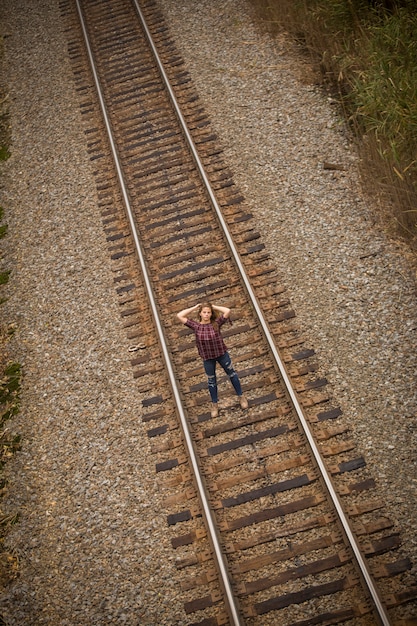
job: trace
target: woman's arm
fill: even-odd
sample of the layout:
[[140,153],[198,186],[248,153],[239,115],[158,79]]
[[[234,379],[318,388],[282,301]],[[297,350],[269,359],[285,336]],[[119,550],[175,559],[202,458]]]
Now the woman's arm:
[[192,307],[183,310],[178,313],[177,314],[177,318],[184,324],[187,320],[189,315],[200,307],[200,304],[197,304]]
[[228,319],[231,311],[229,308],[217,305],[212,305],[212,308],[216,311],[218,311],[223,314],[224,318]]

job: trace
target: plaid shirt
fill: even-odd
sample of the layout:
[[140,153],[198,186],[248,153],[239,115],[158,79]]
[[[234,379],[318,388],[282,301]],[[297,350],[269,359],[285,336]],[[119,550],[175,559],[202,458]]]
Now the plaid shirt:
[[[228,350],[219,331],[216,331],[211,323],[203,324],[194,320],[188,319],[185,324],[195,332],[196,343],[199,354],[203,360],[214,359],[224,354]],[[223,325],[227,320],[222,314],[216,321],[219,327]]]

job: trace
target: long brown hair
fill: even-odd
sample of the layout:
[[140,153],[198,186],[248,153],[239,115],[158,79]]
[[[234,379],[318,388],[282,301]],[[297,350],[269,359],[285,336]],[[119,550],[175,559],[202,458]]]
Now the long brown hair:
[[200,307],[198,311],[198,313],[200,321],[201,321],[201,312],[203,308],[209,308],[211,311],[211,315],[210,322],[216,331],[219,332],[219,326],[217,322],[217,318],[220,316],[220,312],[215,311],[213,308],[212,304],[209,302],[203,302]]

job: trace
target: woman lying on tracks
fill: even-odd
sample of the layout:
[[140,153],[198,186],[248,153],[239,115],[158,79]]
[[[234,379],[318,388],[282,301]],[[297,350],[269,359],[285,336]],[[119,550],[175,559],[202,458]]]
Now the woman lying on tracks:
[[[232,365],[231,359],[226,346],[220,332],[220,327],[229,319],[230,313],[229,308],[205,302],[179,312],[177,316],[181,322],[194,331],[199,355],[202,357],[205,371],[208,378],[208,387],[212,402],[211,417],[216,418],[218,414],[218,394],[216,374],[216,362],[220,364],[228,376],[239,398],[241,408],[245,410],[248,406],[248,400],[243,396],[239,377]],[[189,315],[198,310],[199,322],[189,318]]]

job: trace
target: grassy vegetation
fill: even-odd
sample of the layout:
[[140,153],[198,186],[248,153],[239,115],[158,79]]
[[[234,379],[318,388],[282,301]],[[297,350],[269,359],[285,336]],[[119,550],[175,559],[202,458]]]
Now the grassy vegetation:
[[[17,557],[4,549],[4,541],[8,531],[18,518],[18,513],[4,514],[1,505],[1,500],[6,490],[7,486],[3,470],[6,463],[20,447],[20,436],[10,432],[7,426],[9,420],[18,413],[20,403],[19,396],[20,392],[21,370],[20,364],[15,362],[8,362],[8,355],[7,344],[15,329],[14,325],[2,323],[0,329],[0,344],[1,348],[0,359],[0,371],[1,375],[0,384],[0,587],[5,585],[17,575],[18,565]],[[0,238],[5,236],[6,230],[1,228]],[[0,272],[1,276],[9,276],[9,272]]]
[[[5,586],[18,574],[18,560],[16,556],[5,550],[4,545],[5,538],[10,528],[18,519],[18,513],[4,514],[1,505],[1,501],[7,488],[7,483],[4,476],[4,467],[6,463],[20,448],[20,436],[12,433],[8,427],[9,420],[19,412],[20,399],[21,367],[19,363],[9,361],[8,341],[15,331],[15,326],[11,323],[6,323],[2,320],[0,326],[0,458],[0,589]],[[7,97],[0,84],[0,162],[9,158],[10,130],[8,118]],[[0,240],[7,235],[7,224],[2,224],[4,213],[3,208],[0,207]],[[4,285],[9,281],[10,271],[6,269],[0,269],[0,287]],[[4,303],[4,298],[0,291],[0,304]],[[0,624],[4,623],[0,615]]]
[[[15,325],[2,323],[0,329],[0,344],[1,348],[0,359],[0,487],[0,587],[5,585],[17,575],[18,562],[15,556],[4,549],[4,541],[10,527],[17,521],[18,517],[16,513],[5,515],[1,507],[1,500],[7,486],[3,471],[5,464],[20,447],[20,436],[12,434],[7,426],[9,420],[18,413],[20,402],[19,397],[20,393],[21,367],[19,363],[8,361],[8,341],[15,331]],[[5,284],[9,276],[9,271],[1,271],[0,276],[0,285]],[[7,229],[0,225],[0,239],[6,235]],[[3,210],[0,206],[0,222],[3,217]]]
[[380,206],[389,206],[390,222],[417,247],[417,4],[411,0],[251,0],[262,22],[273,32],[284,29],[297,39],[319,67],[323,77],[338,96],[343,111],[358,140],[358,145],[362,159],[364,180],[383,200]]
[[[10,140],[10,127],[8,117],[8,94],[3,84],[0,81],[0,161],[3,161],[9,158],[10,154],[9,150]],[[0,37],[0,57],[3,53],[3,41]]]

